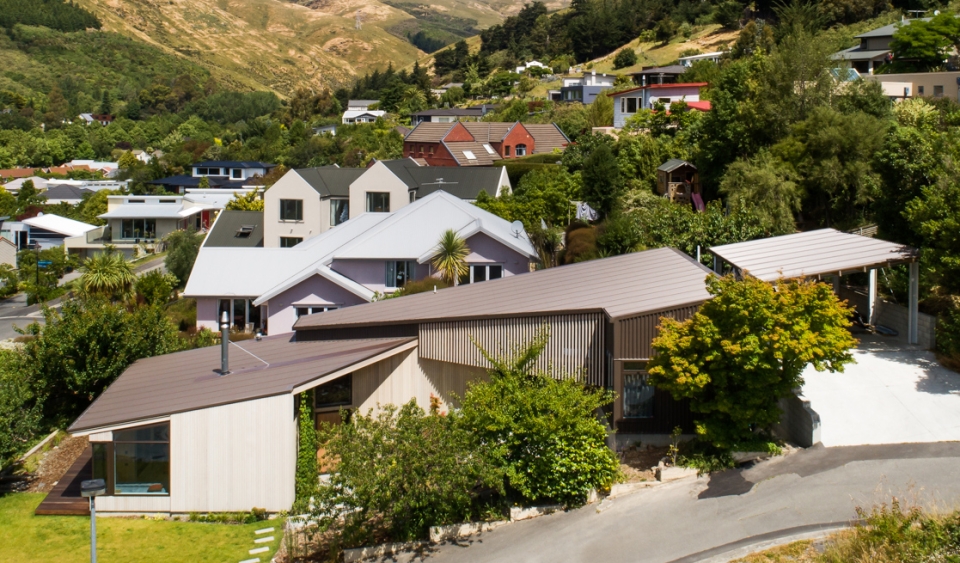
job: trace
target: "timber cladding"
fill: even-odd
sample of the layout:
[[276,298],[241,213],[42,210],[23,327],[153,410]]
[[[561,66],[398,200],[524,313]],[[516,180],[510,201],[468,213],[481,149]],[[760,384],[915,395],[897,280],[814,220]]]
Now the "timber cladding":
[[535,369],[572,376],[582,377],[586,384],[605,386],[605,330],[606,318],[602,312],[576,314],[534,316],[427,323],[421,324],[419,330],[419,353],[422,358],[485,368],[491,367],[473,341],[475,341],[494,357],[508,357],[514,355],[518,347],[531,342],[545,326],[550,333],[546,348],[535,365]]
[[652,357],[652,341],[657,335],[661,317],[668,317],[680,321],[686,320],[692,317],[701,306],[698,304],[621,319],[617,323],[617,336],[614,354],[616,359],[648,359]]

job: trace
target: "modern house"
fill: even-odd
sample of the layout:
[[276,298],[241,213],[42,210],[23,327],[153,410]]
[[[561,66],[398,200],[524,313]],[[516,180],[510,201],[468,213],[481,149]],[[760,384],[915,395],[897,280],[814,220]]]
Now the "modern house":
[[[862,75],[872,75],[876,69],[892,61],[893,56],[890,46],[894,35],[899,28],[910,24],[913,20],[905,20],[900,22],[887,25],[855,36],[861,43],[857,46],[834,53],[830,58],[836,61],[846,61]],[[922,21],[930,21],[931,18],[921,18]]]
[[[20,222],[26,229],[24,235],[19,236],[18,247],[21,249],[38,245],[43,249],[51,248],[64,245],[64,240],[70,237],[81,236],[90,231],[96,229],[96,226],[53,214],[41,213],[35,217],[25,219]],[[4,223],[4,228],[13,228],[15,223]]]
[[263,187],[262,183],[258,180],[270,172],[277,165],[256,161],[205,161],[192,165],[190,175],[180,175],[151,181],[147,184],[163,186],[166,191],[181,195],[185,194],[187,189],[199,188],[204,178],[211,189],[229,189]]
[[947,98],[960,102],[960,72],[948,72],[911,73],[895,74],[872,74],[864,76],[864,79],[879,82],[885,95],[893,99],[904,99],[916,97]]
[[715,63],[719,63],[724,53],[723,51],[715,51],[717,52],[712,52],[686,56],[678,58],[678,64],[687,67],[691,67],[694,62],[702,61],[706,60]]
[[598,94],[604,90],[613,88],[616,79],[615,75],[597,74],[595,70],[590,73],[585,73],[579,77],[570,77],[562,79],[561,96],[561,100],[565,102],[579,102],[584,104],[588,104],[592,103]]
[[645,68],[637,72],[631,73],[634,83],[639,86],[646,86],[656,84],[674,84],[680,81],[683,75],[686,71],[688,67],[681,65],[672,65],[664,67],[655,67]]
[[671,159],[657,168],[657,189],[658,193],[672,201],[680,203],[696,203],[699,210],[703,205],[697,168],[690,162],[678,159]]
[[491,122],[460,122],[456,123],[421,123],[404,138],[404,157],[422,159],[431,166],[480,166],[491,165],[494,161],[534,154],[541,154],[564,150],[570,141],[556,124],[535,124]]
[[410,158],[392,161],[376,161],[367,168],[341,168],[334,166],[290,170],[264,194],[264,219],[263,223],[266,247],[292,246],[326,231],[366,212],[393,212],[440,189],[468,201],[475,201],[482,190],[492,197],[511,192],[512,187],[504,167],[486,167],[465,171],[423,166]]
[[411,114],[411,122],[414,126],[420,123],[452,123],[458,121],[477,121],[492,110],[493,112],[496,106],[486,105],[465,108],[444,108],[424,110],[416,113]]
[[624,127],[628,119],[641,111],[654,109],[655,103],[662,103],[669,109],[670,104],[681,101],[686,102],[691,109],[701,111],[709,111],[711,106],[708,101],[700,102],[700,88],[707,86],[705,82],[693,83],[656,84],[635,87],[610,94],[614,101],[614,128],[618,129]]
[[349,100],[347,108],[342,115],[342,124],[371,123],[375,122],[377,118],[385,116],[387,112],[380,110],[371,110],[370,107],[379,104],[379,100]]
[[271,334],[290,333],[297,317],[373,301],[376,293],[392,293],[409,282],[437,276],[430,262],[441,234],[451,228],[465,240],[471,252],[466,259],[470,271],[459,283],[467,284],[528,273],[537,255],[522,229],[516,232],[510,223],[444,191],[438,190],[393,212],[366,212],[295,245],[270,245],[271,230],[264,213],[222,211],[198,256],[183,295],[197,299],[197,327],[216,329],[220,312],[228,311],[233,325],[244,330],[260,329]]

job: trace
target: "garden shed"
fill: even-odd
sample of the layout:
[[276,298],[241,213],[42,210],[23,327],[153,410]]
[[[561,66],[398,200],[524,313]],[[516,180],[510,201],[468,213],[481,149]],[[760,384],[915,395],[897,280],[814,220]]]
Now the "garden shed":
[[657,168],[657,185],[658,193],[675,202],[688,203],[695,200],[695,195],[700,198],[700,183],[697,168],[690,162],[679,159],[671,159]]

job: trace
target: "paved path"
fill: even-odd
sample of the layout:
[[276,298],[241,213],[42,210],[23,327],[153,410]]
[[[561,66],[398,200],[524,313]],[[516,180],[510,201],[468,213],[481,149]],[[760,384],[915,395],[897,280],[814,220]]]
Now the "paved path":
[[869,507],[888,501],[894,496],[925,507],[960,508],[960,481],[956,478],[960,464],[960,442],[838,448],[817,447],[740,470],[733,470],[694,481],[681,481],[641,491],[616,499],[601,513],[594,504],[578,510],[508,525],[459,545],[448,543],[420,556],[400,556],[399,561],[424,560],[432,562],[549,562],[660,563],[701,561],[742,542],[773,537],[786,530],[814,530],[821,526],[857,519],[856,507]]
[[960,441],[960,375],[939,365],[932,352],[879,337],[866,336],[854,354],[857,363],[847,366],[843,373],[816,372],[812,367],[805,370],[803,394],[821,418],[821,441],[826,446],[840,446],[913,442]]

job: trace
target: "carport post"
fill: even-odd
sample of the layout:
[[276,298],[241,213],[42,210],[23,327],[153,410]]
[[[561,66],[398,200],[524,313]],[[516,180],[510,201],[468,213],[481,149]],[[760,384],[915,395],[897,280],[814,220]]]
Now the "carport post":
[[832,280],[833,290],[836,295],[839,296],[840,288],[840,273],[832,275]]
[[877,270],[873,268],[869,270],[868,295],[867,316],[869,325],[874,325],[876,322],[875,316],[876,312],[877,288]]
[[919,278],[919,264],[917,260],[909,264],[909,292],[908,315],[908,340],[909,344],[918,344],[918,298],[919,290],[918,286]]

